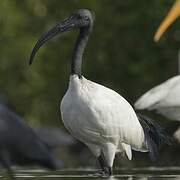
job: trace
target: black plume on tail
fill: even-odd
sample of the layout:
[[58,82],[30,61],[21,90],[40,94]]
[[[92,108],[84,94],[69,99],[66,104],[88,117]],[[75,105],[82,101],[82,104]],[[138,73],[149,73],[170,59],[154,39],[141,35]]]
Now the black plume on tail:
[[163,128],[157,123],[151,119],[143,115],[138,113],[137,116],[142,127],[144,131],[146,142],[149,149],[149,151],[150,157],[152,161],[157,161],[159,157],[159,148],[162,144],[166,144],[170,145],[171,144],[171,140],[169,136],[168,136]]

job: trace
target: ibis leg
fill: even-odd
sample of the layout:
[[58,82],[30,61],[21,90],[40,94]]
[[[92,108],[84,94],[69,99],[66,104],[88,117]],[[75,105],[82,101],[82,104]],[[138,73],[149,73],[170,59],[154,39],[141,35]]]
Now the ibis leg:
[[102,175],[109,176],[111,176],[113,174],[112,169],[113,168],[108,166],[104,157],[104,155],[102,152],[101,154],[98,158],[99,163],[102,170]]

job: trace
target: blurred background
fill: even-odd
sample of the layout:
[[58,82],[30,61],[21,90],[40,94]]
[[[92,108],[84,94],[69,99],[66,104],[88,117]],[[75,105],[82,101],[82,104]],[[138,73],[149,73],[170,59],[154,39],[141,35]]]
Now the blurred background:
[[[55,38],[41,49],[37,55],[36,59],[32,66],[28,66],[28,61],[30,53],[36,41],[40,36],[44,32],[60,20],[65,18],[75,10],[81,8],[87,8],[92,10],[95,14],[95,20],[93,32],[91,36],[84,56],[83,71],[87,78],[113,89],[122,95],[133,105],[134,101],[146,91],[178,73],[178,51],[180,47],[180,21],[177,20],[169,29],[158,43],[153,42],[153,37],[156,30],[162,20],[174,2],[174,0],[155,0],[147,1],[141,0],[137,1],[127,0],[113,1],[105,0],[101,1],[91,0],[63,0],[59,1],[53,0],[28,0],[19,2],[18,0],[0,0],[0,7],[0,102],[6,105],[24,119],[27,123],[33,127],[37,127],[44,126],[60,128],[63,132],[66,132],[61,120],[59,106],[61,100],[68,86],[71,54],[78,31],[70,31],[59,38]],[[72,150],[67,146],[62,148],[58,152],[59,157],[65,162],[66,166],[87,165],[91,164],[93,158],[87,148],[80,144]],[[127,161],[125,157],[119,157],[115,162],[127,166],[152,164],[144,154],[135,153],[134,158],[131,162]],[[180,158],[177,159],[179,150],[166,148],[162,150],[162,161],[167,165],[175,165],[180,164]],[[170,121],[160,115],[144,112],[158,121],[171,134],[180,124]],[[84,156],[84,160],[79,159]],[[78,153],[82,151],[85,153]]]

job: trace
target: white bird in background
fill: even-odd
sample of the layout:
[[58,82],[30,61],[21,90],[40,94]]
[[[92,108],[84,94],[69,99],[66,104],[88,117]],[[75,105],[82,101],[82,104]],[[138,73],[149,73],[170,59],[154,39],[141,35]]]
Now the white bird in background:
[[[143,109],[151,110],[155,110],[159,113],[172,120],[180,121],[180,75],[177,75],[167,80],[161,84],[155,87],[148,91],[144,94],[136,101],[134,105],[135,109],[140,110],[145,110]],[[178,59],[179,65],[180,63],[180,53],[179,51]]]
[[[136,109],[141,110],[145,109],[150,110],[154,110],[172,120],[175,120],[180,121],[180,75],[178,75],[169,79],[163,83],[153,88],[140,97],[135,103],[134,105]],[[177,0],[160,26],[155,34],[154,39],[156,41],[158,41],[167,28],[171,25],[176,18],[180,16],[180,0]],[[178,68],[180,74],[180,51],[179,50],[178,57]]]
[[157,124],[141,115],[138,118],[132,107],[121,95],[110,89],[87,79],[81,74],[81,70],[82,58],[84,50],[88,41],[89,36],[92,30],[93,22],[93,18],[90,11],[85,9],[80,9],[64,20],[60,22],[54,27],[43,35],[37,42],[31,54],[30,63],[31,64],[35,55],[38,50],[44,43],[58,34],[71,29],[72,28],[79,29],[79,35],[77,39],[73,53],[71,64],[71,70],[69,86],[67,91],[61,102],[61,113],[64,125],[74,137],[86,144],[92,152],[98,159],[104,175],[112,175],[112,167],[116,152],[125,152],[130,161],[132,157],[132,153],[131,149],[144,152],[149,151],[150,153],[150,157],[154,160],[158,154],[158,147],[162,141],[167,141],[166,137],[163,131]]

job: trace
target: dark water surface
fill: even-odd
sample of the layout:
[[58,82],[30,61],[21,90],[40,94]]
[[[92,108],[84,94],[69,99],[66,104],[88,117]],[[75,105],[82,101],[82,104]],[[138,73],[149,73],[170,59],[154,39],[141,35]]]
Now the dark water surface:
[[[48,180],[52,179],[57,180],[57,179],[64,180],[98,180],[102,179],[111,180],[164,180],[162,179],[168,180],[166,179],[175,180],[180,180],[180,167],[166,167],[161,168],[153,167],[149,167],[147,168],[138,168],[128,169],[120,168],[115,170],[114,172],[114,176],[109,178],[105,177],[100,177],[95,174],[96,173],[95,169],[86,168],[86,169],[82,168],[72,169],[65,169],[58,171],[52,172],[54,171],[36,170],[15,170],[15,175],[16,179],[24,179],[31,180],[35,179],[44,180]],[[0,173],[0,179],[4,179],[2,180],[8,179],[4,171],[3,171],[1,172]]]

